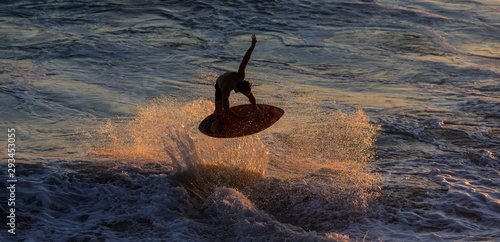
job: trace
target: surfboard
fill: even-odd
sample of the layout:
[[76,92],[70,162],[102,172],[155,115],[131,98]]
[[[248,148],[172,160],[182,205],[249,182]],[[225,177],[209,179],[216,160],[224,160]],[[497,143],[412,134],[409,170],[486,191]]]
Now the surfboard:
[[281,118],[284,113],[283,109],[271,105],[263,104],[257,104],[257,105],[263,114],[263,118],[260,118],[258,114],[254,109],[253,105],[249,104],[230,107],[232,111],[240,115],[249,117],[251,121],[245,122],[224,113],[221,114],[219,124],[215,132],[211,132],[211,126],[215,119],[214,115],[212,114],[207,117],[200,123],[199,128],[200,132],[211,137],[222,138],[232,138],[250,135],[260,132],[268,128],[277,122]]

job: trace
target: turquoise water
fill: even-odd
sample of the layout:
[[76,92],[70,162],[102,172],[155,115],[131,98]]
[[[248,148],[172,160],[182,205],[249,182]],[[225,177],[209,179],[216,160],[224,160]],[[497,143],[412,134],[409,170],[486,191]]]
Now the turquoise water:
[[[258,1],[89,1],[9,1],[0,8],[0,129],[16,128],[18,167],[18,237],[2,232],[2,237],[40,241],[56,239],[153,240],[169,239],[214,240],[350,239],[389,240],[498,240],[500,216],[499,174],[500,130],[500,87],[499,4],[495,1]],[[217,76],[228,71],[235,71],[251,42],[250,34],[256,34],[258,42],[247,68],[247,79],[253,82],[257,101],[282,107],[286,114],[280,122],[261,134],[237,141],[210,141],[196,133],[195,125],[212,110],[213,84]],[[265,180],[244,189],[222,187],[210,194],[203,209],[191,208],[189,193],[177,183],[169,149],[182,165],[195,161],[189,150],[198,150],[203,161],[249,167],[264,173]],[[354,169],[353,175],[342,175],[342,182],[336,183],[335,169]],[[231,105],[247,103],[243,95],[231,95]],[[365,168],[333,165],[340,161],[360,164]],[[350,182],[355,184],[349,199],[342,197]],[[142,141],[158,135],[160,141]],[[7,144],[6,137],[0,141],[4,148]]]

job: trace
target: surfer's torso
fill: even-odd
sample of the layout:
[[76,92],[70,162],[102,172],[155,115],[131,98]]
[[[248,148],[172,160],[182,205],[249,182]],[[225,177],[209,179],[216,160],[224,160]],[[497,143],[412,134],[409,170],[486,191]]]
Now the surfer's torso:
[[241,74],[237,72],[227,72],[218,77],[216,81],[216,83],[222,93],[223,97],[225,98],[229,97],[230,93],[232,90],[236,90],[236,84],[244,80],[245,74]]

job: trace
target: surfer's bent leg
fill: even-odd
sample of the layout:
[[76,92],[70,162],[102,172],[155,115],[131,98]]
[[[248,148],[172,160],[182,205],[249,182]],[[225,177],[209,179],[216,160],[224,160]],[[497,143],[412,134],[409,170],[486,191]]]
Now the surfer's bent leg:
[[215,84],[215,90],[216,88],[215,95],[215,109],[214,113],[215,119],[211,126],[211,130],[214,134],[217,130],[217,128],[219,124],[220,118],[220,116],[222,112],[222,103],[223,105],[222,99],[223,97],[222,92],[217,84]]
[[215,109],[214,113],[216,116],[220,116],[223,107],[222,106],[222,99],[223,97],[222,92],[219,87],[218,84],[215,84],[215,90],[216,88],[215,95]]

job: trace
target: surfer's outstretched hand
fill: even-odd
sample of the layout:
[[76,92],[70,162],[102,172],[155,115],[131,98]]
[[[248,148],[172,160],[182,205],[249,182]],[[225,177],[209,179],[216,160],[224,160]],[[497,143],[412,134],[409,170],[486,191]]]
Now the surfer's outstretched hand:
[[252,34],[251,39],[252,37],[252,44],[255,44],[257,42],[257,38],[256,38],[255,34]]

